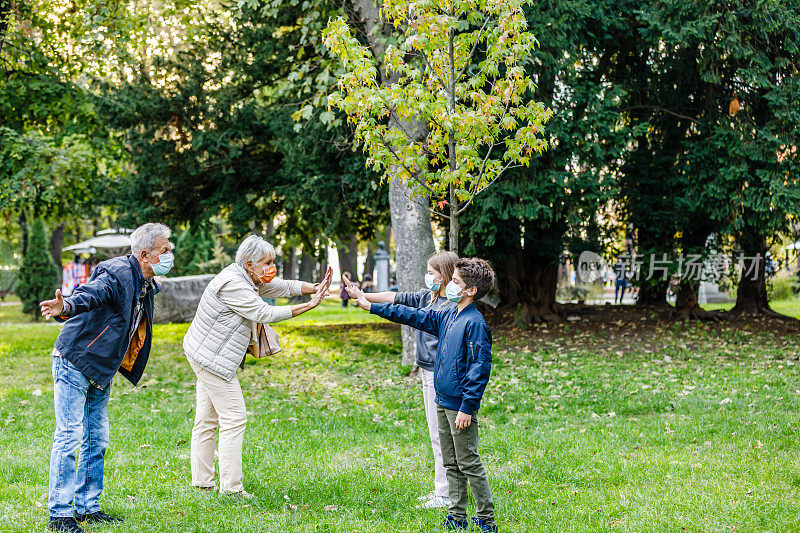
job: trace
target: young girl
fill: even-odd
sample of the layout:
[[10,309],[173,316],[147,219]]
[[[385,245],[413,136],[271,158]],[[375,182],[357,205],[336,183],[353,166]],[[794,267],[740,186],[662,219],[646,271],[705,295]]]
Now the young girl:
[[[425,410],[435,462],[435,487],[433,491],[419,498],[421,508],[445,508],[450,506],[446,473],[443,463],[440,444],[433,378],[434,363],[438,345],[437,337],[422,331],[417,331],[416,359],[420,372]],[[425,276],[426,289],[415,292],[394,292],[390,291],[379,293],[365,294],[367,300],[373,303],[396,303],[414,307],[428,307],[432,309],[444,309],[455,305],[446,298],[445,288],[452,278],[458,256],[453,252],[441,251],[432,255],[427,262],[427,272]]]

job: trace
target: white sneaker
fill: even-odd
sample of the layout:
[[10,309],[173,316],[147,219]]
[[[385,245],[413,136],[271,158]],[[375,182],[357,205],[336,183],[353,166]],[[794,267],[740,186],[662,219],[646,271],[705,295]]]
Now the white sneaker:
[[236,491],[220,490],[220,494],[237,497],[250,500],[254,499],[255,497],[253,494],[249,493],[244,490]]
[[432,491],[427,494],[419,496],[417,499],[418,502],[426,502],[431,499],[435,497],[435,491]]
[[449,508],[452,502],[447,498],[439,496],[435,496],[427,501],[417,506],[418,509],[430,509],[445,508]]

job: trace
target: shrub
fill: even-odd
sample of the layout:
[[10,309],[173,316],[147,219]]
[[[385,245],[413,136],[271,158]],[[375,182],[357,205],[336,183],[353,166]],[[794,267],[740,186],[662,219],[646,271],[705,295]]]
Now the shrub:
[[24,313],[31,314],[38,320],[40,314],[38,305],[40,301],[53,298],[58,282],[58,274],[56,266],[50,254],[49,245],[46,229],[41,219],[37,219],[31,224],[27,249],[20,268],[16,292],[22,302]]

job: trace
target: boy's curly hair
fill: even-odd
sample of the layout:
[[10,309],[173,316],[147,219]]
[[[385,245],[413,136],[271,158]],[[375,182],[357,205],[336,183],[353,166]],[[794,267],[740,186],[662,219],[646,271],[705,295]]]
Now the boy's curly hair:
[[459,275],[465,283],[465,288],[476,287],[477,291],[473,301],[478,301],[490,291],[494,284],[495,278],[494,272],[488,261],[478,258],[462,258],[457,261],[455,266],[458,271]]

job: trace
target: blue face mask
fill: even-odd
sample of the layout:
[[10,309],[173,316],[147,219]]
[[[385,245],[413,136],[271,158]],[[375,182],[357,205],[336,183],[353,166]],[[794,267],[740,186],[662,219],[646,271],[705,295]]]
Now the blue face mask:
[[159,263],[151,265],[154,273],[156,275],[162,276],[167,274],[173,266],[174,262],[174,254],[171,252],[159,255]]
[[426,273],[424,278],[425,284],[428,289],[432,291],[438,291],[441,286],[441,282],[436,282],[434,277],[431,273]]
[[446,295],[449,300],[457,304],[463,297],[460,293],[464,291],[460,286],[453,281],[450,281],[447,285],[445,289]]

